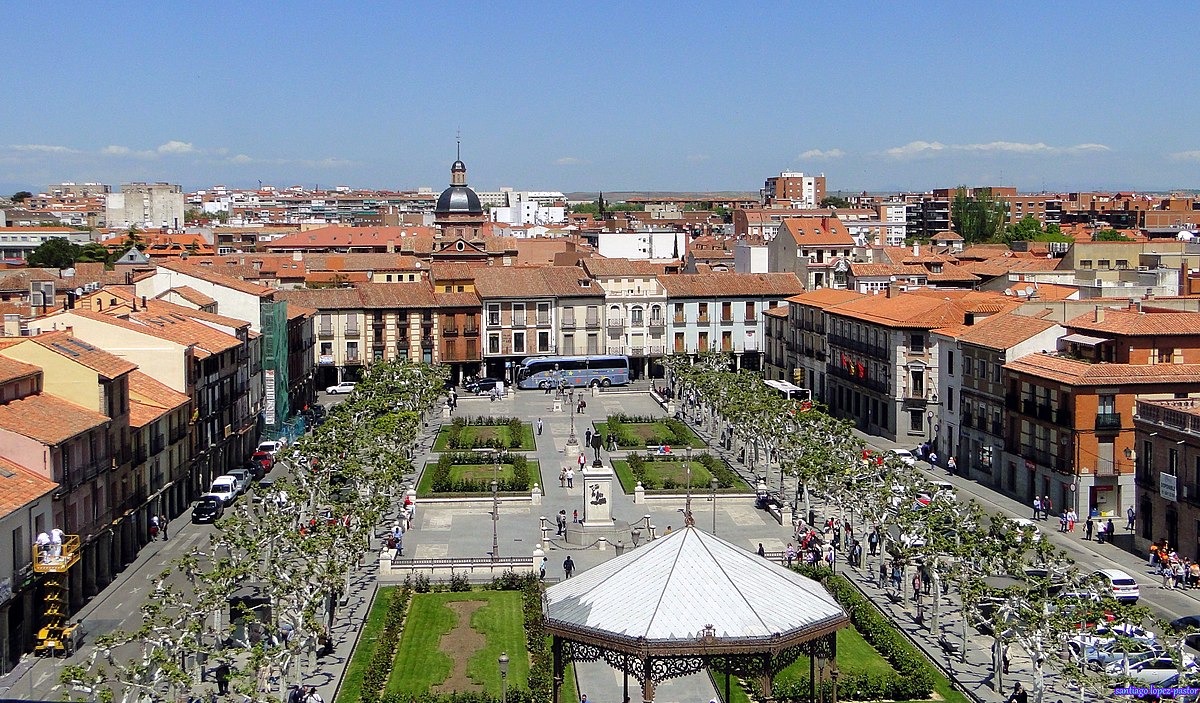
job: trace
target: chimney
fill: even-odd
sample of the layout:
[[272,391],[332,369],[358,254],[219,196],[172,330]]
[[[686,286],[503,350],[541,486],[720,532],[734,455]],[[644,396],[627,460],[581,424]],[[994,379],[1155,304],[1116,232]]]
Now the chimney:
[[920,256],[920,242],[914,242],[913,247],[913,256]]
[[1153,301],[1155,298],[1155,294],[1153,288],[1147,288],[1145,294],[1144,299],[1148,301]]
[[292,253],[292,260],[298,262],[303,261],[303,252],[297,251]]
[[899,284],[894,282],[888,284],[887,289],[886,297],[890,299],[898,296],[900,292]]
[[144,310],[147,306],[147,298],[144,294],[142,297],[142,306]]
[[1100,306],[1096,306],[1094,313],[1094,323],[1100,323],[1104,322],[1105,318],[1105,313],[1104,308]]
[[395,253],[396,249],[394,239],[388,239],[386,245],[386,253]]

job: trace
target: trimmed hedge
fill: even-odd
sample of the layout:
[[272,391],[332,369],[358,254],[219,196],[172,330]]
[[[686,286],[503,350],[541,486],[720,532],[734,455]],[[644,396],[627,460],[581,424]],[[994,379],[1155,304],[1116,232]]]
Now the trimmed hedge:
[[[903,634],[843,577],[821,567],[798,564],[792,569],[821,583],[847,612],[854,627],[889,663],[895,670],[885,675],[850,671],[843,671],[838,681],[838,697],[845,700],[925,700],[933,693],[937,672],[921,651],[905,638]],[[777,700],[808,700],[809,682],[807,675],[795,679],[776,682],[773,690]],[[826,681],[826,689],[833,685]]]
[[[657,461],[672,462],[679,462],[683,460],[680,455],[670,455],[640,454],[635,452],[626,456],[626,461],[635,480],[642,483],[643,488],[650,490],[661,488],[665,490],[669,490],[683,487],[673,478],[663,478],[661,487],[655,478],[650,475],[646,464]],[[736,483],[738,477],[723,461],[709,454],[699,454],[692,457],[695,462],[700,464],[714,477],[718,479],[718,487],[722,489],[732,488]]]
[[[450,449],[467,449],[482,448],[505,449],[519,449],[522,445],[525,438],[525,426],[522,420],[516,417],[488,417],[479,416],[472,418],[456,417],[447,429],[445,446]],[[464,442],[463,437],[464,431],[467,426],[506,426],[509,431],[509,439],[507,443],[500,439],[474,440],[469,443]]]
[[385,618],[384,630],[377,643],[371,659],[363,676],[361,700],[365,703],[375,703],[380,700],[380,694],[390,674],[412,594],[412,584],[407,578],[399,591],[392,592]]
[[[490,481],[476,480],[451,480],[451,468],[456,465],[478,465],[493,464],[494,460],[471,453],[456,452],[440,454],[436,465],[432,469],[431,490],[436,493],[461,492],[491,492]],[[498,458],[499,464],[511,464],[513,468],[513,477],[498,480],[499,491],[516,492],[528,491],[532,485],[531,475],[528,461],[524,455],[519,454],[501,453]]]
[[[615,434],[618,446],[622,448],[644,447],[648,444],[690,446],[696,435],[679,419],[648,416],[636,416],[621,414],[607,416],[606,423],[608,431]],[[628,424],[644,424],[651,425],[660,424],[666,428],[666,433],[657,433],[653,436],[644,440],[630,428]]]

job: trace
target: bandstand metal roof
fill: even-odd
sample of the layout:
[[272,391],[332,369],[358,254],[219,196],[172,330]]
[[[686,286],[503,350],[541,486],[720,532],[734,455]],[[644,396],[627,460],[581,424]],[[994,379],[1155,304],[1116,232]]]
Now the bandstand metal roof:
[[596,643],[613,649],[646,653],[662,650],[680,654],[690,653],[779,650],[832,632],[849,622],[845,611],[819,583],[695,527],[686,527],[546,589],[544,607],[547,630],[572,640]]

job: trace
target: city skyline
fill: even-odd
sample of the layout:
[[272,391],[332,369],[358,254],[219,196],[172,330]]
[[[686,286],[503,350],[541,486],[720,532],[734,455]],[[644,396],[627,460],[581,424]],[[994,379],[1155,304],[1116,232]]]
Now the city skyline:
[[459,129],[471,184],[479,189],[715,191],[755,191],[766,177],[786,170],[827,174],[830,191],[919,190],[963,184],[1015,185],[1023,191],[1104,189],[1163,190],[1199,187],[1200,145],[1193,122],[1170,107],[1196,104],[1200,88],[1176,78],[1199,10],[1183,5],[1127,18],[1128,6],[1114,3],[985,7],[932,3],[916,7],[784,7],[768,17],[747,16],[744,8],[713,3],[606,6],[525,4],[515,10],[453,5],[440,9],[297,4],[285,15],[270,8],[217,3],[202,7],[41,7],[13,13],[13,37],[0,51],[10,67],[10,99],[0,102],[0,121],[9,126],[0,145],[0,191],[38,190],[55,181],[170,181],[191,190],[221,183],[234,187],[312,185],[392,189],[445,186]]

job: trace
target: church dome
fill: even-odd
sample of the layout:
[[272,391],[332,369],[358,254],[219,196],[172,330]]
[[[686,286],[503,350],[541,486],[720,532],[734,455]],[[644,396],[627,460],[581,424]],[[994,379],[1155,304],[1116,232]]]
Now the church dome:
[[435,214],[472,214],[479,215],[484,213],[480,199],[474,190],[465,185],[454,185],[444,190],[439,197],[435,209]]

